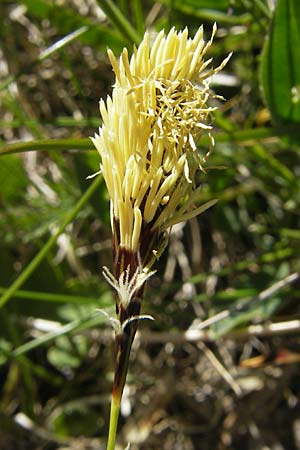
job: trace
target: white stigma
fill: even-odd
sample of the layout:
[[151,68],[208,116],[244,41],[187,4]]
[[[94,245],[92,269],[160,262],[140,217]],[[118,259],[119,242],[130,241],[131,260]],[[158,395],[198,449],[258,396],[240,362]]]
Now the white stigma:
[[134,273],[130,279],[130,265],[128,265],[125,271],[122,272],[118,281],[114,276],[108,268],[109,267],[104,266],[102,272],[105,279],[111,287],[115,289],[118,295],[120,302],[126,310],[130,302],[136,293],[144,284],[156,271],[148,271],[139,266]]

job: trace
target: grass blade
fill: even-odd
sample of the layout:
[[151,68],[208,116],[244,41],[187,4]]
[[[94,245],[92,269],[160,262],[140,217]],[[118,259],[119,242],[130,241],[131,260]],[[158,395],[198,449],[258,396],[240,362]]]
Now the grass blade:
[[15,293],[25,282],[31,275],[36,269],[42,261],[46,256],[60,235],[65,229],[68,224],[74,219],[96,190],[99,186],[102,180],[102,177],[98,176],[93,182],[85,193],[80,199],[77,203],[69,212],[66,216],[64,221],[58,228],[56,232],[52,235],[39,252],[18,277],[11,285],[3,294],[0,299],[0,308],[2,308],[12,297]]
[[96,0],[108,18],[116,27],[122,34],[129,44],[133,43],[138,44],[141,40],[141,35],[130,23],[119,8],[110,0]]

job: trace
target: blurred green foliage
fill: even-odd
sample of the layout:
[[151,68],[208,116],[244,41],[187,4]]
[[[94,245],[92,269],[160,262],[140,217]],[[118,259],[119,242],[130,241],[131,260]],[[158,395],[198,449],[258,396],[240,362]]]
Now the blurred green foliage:
[[[184,332],[194,320],[196,311],[202,321],[226,309],[229,317],[210,327],[211,336],[216,337],[237,328],[243,330],[248,324],[273,320],[299,318],[299,285],[287,283],[263,301],[256,299],[260,292],[299,270],[300,229],[300,152],[299,145],[300,91],[299,52],[300,20],[299,3],[295,0],[278,0],[276,12],[268,10],[268,1],[191,0],[187,1],[166,0],[96,1],[4,0],[0,8],[0,143],[0,297],[0,319],[1,407],[9,416],[22,411],[58,438],[81,435],[93,436],[106,434],[108,399],[112,374],[112,347],[104,336],[109,325],[98,309],[112,310],[113,295],[101,276],[101,267],[111,262],[109,202],[105,186],[99,176],[95,181],[85,178],[99,170],[99,158],[88,139],[101,123],[98,111],[98,100],[111,92],[113,76],[105,51],[108,46],[118,54],[125,44],[132,50],[144,31],[188,27],[193,34],[202,22],[208,38],[215,20],[220,28],[210,55],[219,63],[231,51],[235,52],[225,70],[214,79],[213,88],[226,101],[214,100],[219,109],[215,118],[216,148],[209,160],[206,173],[201,175],[203,187],[201,202],[217,198],[218,204],[171,238],[171,246],[159,263],[157,276],[149,284],[143,310],[156,318],[152,331],[172,330],[175,334]],[[188,261],[184,267],[175,249],[179,239]],[[206,153],[207,139],[199,142],[199,151]],[[192,295],[184,294],[183,287],[190,284]],[[105,399],[97,404],[93,398],[100,393]]]

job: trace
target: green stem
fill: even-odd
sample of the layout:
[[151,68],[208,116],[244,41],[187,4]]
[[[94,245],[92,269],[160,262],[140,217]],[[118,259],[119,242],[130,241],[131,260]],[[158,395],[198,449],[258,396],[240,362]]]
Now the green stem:
[[47,151],[54,150],[58,151],[69,150],[94,150],[94,147],[90,139],[86,138],[76,139],[75,137],[70,139],[50,139],[22,142],[17,142],[12,144],[8,144],[0,147],[0,155],[12,154],[31,151]]
[[[110,306],[110,301],[105,299],[100,299],[96,297],[78,296],[66,294],[56,294],[48,292],[37,291],[23,290],[19,290],[14,293],[14,297],[16,300],[21,299],[27,299],[40,302],[48,302],[72,304],[97,304],[99,307],[99,300],[101,303],[101,308],[104,308]],[[6,292],[7,288],[0,286],[0,296]]]
[[[171,8],[171,12],[177,12],[185,14],[195,18],[207,21],[216,22],[219,24],[238,25],[248,24],[251,20],[251,14],[247,13],[239,15],[229,15],[225,12],[210,9],[202,7],[196,8],[194,7],[191,1],[189,6],[188,2],[170,2],[170,0],[161,0],[158,2]],[[196,5],[197,1],[193,4]],[[210,3],[213,5],[213,2]]]
[[136,332],[137,326],[136,324],[128,324],[126,327],[130,329],[116,334],[115,341],[115,371],[114,384],[112,393],[109,428],[107,450],[115,450],[116,435],[121,401],[128,371],[129,360],[132,343]]
[[125,39],[127,39],[130,44],[134,43],[139,44],[141,40],[141,36],[135,28],[131,24],[116,4],[111,0],[97,0],[102,9],[110,20],[123,35]]
[[[90,150],[95,151],[95,148],[91,140],[87,138],[73,138],[69,139],[56,139],[40,140],[24,142],[18,142],[11,144],[6,144],[0,147],[0,156],[10,154],[32,151],[46,151],[53,150],[57,151],[68,150]],[[242,143],[250,141],[255,141],[278,137],[288,134],[288,130],[276,128],[256,128],[252,129],[240,130],[214,133],[215,142],[235,142]],[[203,136],[199,143],[201,147],[209,144],[209,136]]]
[[107,450],[113,450],[115,449],[115,445],[117,432],[117,428],[120,409],[121,398],[120,398],[116,396],[112,396],[110,413],[109,432],[107,447]]
[[255,3],[257,7],[263,15],[265,15],[266,18],[271,19],[272,17],[272,13],[270,9],[260,0],[254,0],[254,4]]

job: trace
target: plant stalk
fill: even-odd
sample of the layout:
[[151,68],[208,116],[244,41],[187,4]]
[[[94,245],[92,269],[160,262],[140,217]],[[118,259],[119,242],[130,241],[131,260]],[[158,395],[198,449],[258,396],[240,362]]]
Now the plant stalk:
[[117,428],[120,409],[120,399],[115,396],[112,396],[110,414],[109,431],[107,447],[107,450],[113,450],[115,449],[115,445],[117,432]]
[[120,332],[116,332],[115,341],[115,368],[114,383],[112,393],[109,427],[107,450],[115,450],[116,437],[121,401],[127,375],[131,348],[133,342],[137,327],[136,323],[129,323],[124,330]]

